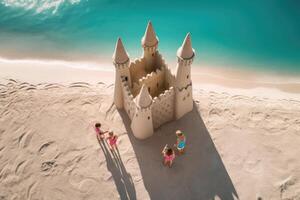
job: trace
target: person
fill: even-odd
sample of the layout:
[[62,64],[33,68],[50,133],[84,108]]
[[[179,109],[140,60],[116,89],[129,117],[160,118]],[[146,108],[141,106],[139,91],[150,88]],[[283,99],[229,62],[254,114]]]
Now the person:
[[109,131],[109,135],[107,139],[109,143],[110,147],[111,152],[112,151],[116,149],[117,150],[118,150],[117,147],[117,141],[118,137],[115,135],[113,131]]
[[186,138],[182,131],[178,130],[176,132],[177,139],[176,143],[176,147],[179,153],[179,155],[183,154],[185,150],[186,142]]
[[175,158],[175,153],[172,148],[169,147],[167,143],[162,152],[164,160],[164,165],[168,166],[170,168],[172,167],[173,161]]
[[97,139],[103,140],[105,136],[105,132],[106,133],[109,131],[104,131],[104,133],[101,129],[101,123],[96,123],[95,126],[95,130],[97,137]]

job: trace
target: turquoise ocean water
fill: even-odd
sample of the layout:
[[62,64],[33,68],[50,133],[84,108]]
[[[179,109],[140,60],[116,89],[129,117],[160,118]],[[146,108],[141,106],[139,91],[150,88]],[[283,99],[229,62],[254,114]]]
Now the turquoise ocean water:
[[141,54],[140,40],[144,32],[148,20],[152,21],[157,34],[160,40],[159,48],[168,61],[175,62],[175,53],[187,32],[191,32],[193,45],[197,53],[196,64],[227,67],[232,66],[240,68],[279,70],[293,72],[300,72],[300,0],[254,0],[250,1],[236,0],[219,1],[215,0],[175,0],[171,1],[155,0],[150,1],[120,0],[0,0],[0,57],[16,58],[45,59],[110,60],[117,37],[121,36],[128,51],[133,58]]

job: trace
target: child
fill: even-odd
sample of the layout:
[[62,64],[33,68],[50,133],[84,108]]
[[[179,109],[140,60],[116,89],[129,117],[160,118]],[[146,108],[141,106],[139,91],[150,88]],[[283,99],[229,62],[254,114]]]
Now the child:
[[117,151],[117,143],[116,145],[117,141],[117,138],[119,138],[115,135],[114,135],[113,131],[109,131],[109,135],[107,139],[109,142],[111,152],[112,151],[116,149]]
[[184,152],[185,147],[186,143],[186,139],[184,134],[179,130],[177,130],[176,133],[177,139],[176,143],[176,147],[179,153],[179,155],[183,154]]
[[168,147],[168,145],[166,145],[163,150],[162,152],[164,160],[164,165],[170,166],[169,167],[170,169],[173,163],[174,158],[175,160],[175,153],[172,148]]
[[104,138],[105,133],[109,131],[107,131],[103,132],[100,128],[101,128],[101,124],[100,123],[96,123],[95,126],[95,131],[97,135],[97,138],[101,140],[105,139]]

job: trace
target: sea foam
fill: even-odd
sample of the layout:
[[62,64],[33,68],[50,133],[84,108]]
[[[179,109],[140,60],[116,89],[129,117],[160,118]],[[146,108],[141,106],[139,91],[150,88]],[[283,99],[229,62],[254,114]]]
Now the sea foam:
[[55,14],[63,4],[74,5],[80,3],[80,0],[4,0],[0,2],[7,7],[11,7],[22,8],[26,10],[34,10],[36,14],[42,13],[47,11],[51,11],[52,14]]

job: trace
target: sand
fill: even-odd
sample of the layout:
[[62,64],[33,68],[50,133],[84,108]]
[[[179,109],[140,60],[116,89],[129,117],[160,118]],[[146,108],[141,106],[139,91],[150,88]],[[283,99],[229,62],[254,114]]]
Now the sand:
[[[194,110],[178,121],[169,123],[159,128],[151,138],[141,141],[134,138],[129,127],[129,120],[123,111],[118,111],[112,103],[113,89],[113,76],[99,71],[73,69],[61,70],[70,77],[64,77],[60,71],[44,68],[48,72],[46,77],[36,77],[37,70],[33,69],[23,73],[13,68],[4,72],[4,66],[0,72],[0,199],[127,199],[258,199],[300,199],[300,161],[299,157],[300,131],[300,95],[297,88],[289,93],[272,88],[261,88],[254,87],[241,89],[239,84],[236,88],[195,81],[194,94]],[[163,166],[160,152],[166,143],[171,144],[175,142],[174,131],[178,129],[184,130],[187,138],[187,149],[186,154],[176,158],[174,166],[170,169]],[[104,130],[113,129],[119,137],[119,153],[110,153],[106,143],[98,142],[93,129],[94,122],[102,122]]]

